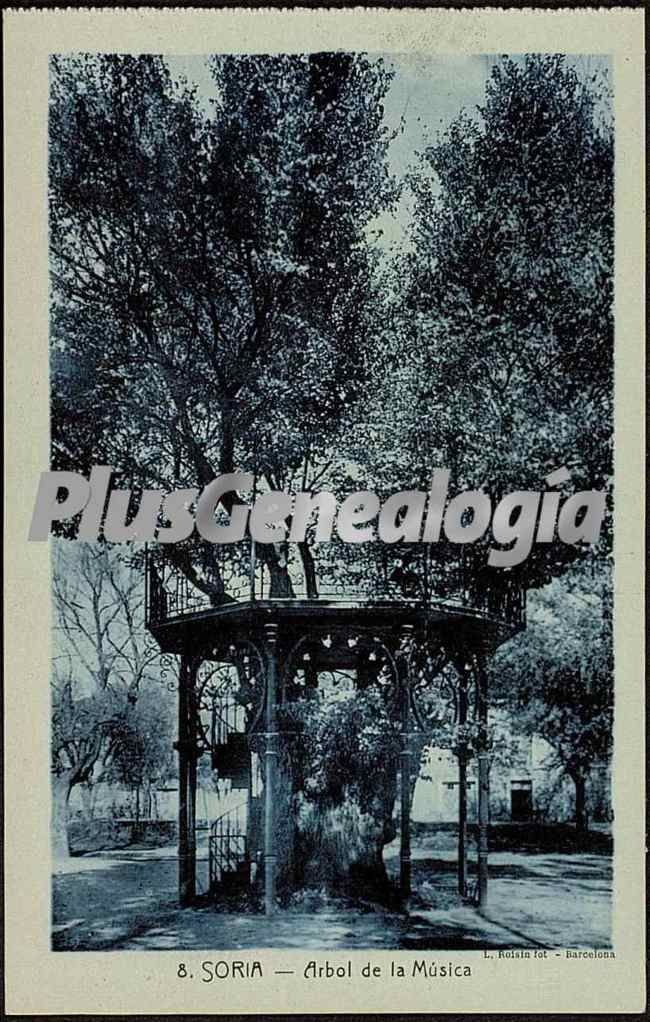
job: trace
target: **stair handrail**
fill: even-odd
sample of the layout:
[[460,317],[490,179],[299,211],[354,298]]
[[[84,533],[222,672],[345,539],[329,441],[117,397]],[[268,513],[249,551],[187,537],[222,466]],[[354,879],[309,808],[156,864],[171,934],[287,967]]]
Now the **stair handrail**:
[[210,831],[212,835],[212,833],[217,824],[223,820],[232,813],[248,805],[248,799],[246,798],[245,800],[225,811],[219,816],[214,820],[210,826]]
[[229,826],[224,826],[224,822],[233,814],[239,811],[248,804],[247,800],[231,807],[214,820],[210,827],[209,846],[209,878],[210,888],[221,881],[224,874],[228,869],[248,861],[248,837],[239,817],[234,833]]

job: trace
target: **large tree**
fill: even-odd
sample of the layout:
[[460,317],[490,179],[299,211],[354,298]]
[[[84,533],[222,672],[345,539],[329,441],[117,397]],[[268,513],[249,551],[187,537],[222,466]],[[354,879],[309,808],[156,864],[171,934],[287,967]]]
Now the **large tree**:
[[[558,57],[505,61],[495,69],[480,120],[461,118],[425,156],[411,180],[415,202],[411,249],[381,278],[369,226],[397,194],[384,165],[389,136],[382,124],[382,101],[390,80],[381,62],[348,53],[292,57],[219,57],[211,62],[218,98],[207,112],[194,92],[174,82],[161,58],[108,57],[57,58],[53,66],[51,118],[51,219],[55,404],[54,455],[58,467],[87,468],[95,461],[115,465],[126,482],[165,489],[202,485],[223,471],[252,470],[260,488],[329,488],[342,493],[367,483],[381,495],[402,487],[426,488],[432,465],[447,465],[458,485],[486,485],[495,494],[513,488],[541,489],[544,474],[565,462],[580,483],[599,486],[609,471],[611,356],[611,130],[596,120],[596,97]],[[216,601],[223,599],[224,579],[213,547],[196,543],[168,549],[178,566]],[[368,825],[360,861],[375,862],[390,828],[392,805],[375,806],[370,821],[366,786],[350,783],[345,794]],[[328,549],[327,572],[342,579],[369,578],[382,563],[385,545]],[[271,574],[271,594],[290,595],[289,550],[279,544],[258,549]],[[312,838],[335,813],[342,793],[326,786],[307,800]],[[548,558],[528,561],[527,581],[547,578],[563,565],[556,545]],[[310,595],[317,590],[317,568],[308,542],[297,551]],[[421,576],[409,569],[407,549],[397,582],[422,596]],[[325,708],[308,722],[315,734],[328,733],[328,720],[345,710]],[[341,747],[334,740],[321,762],[334,763]]]
[[[409,178],[413,207],[409,244],[385,271],[384,290],[391,297],[368,415],[347,446],[348,457],[363,468],[362,482],[386,494],[397,488],[426,489],[434,465],[452,470],[451,489],[482,488],[496,501],[511,490],[545,490],[544,476],[565,464],[573,476],[561,492],[608,487],[612,475],[613,329],[613,133],[606,84],[596,76],[589,80],[560,56],[531,56],[497,61],[487,85],[484,105],[473,115],[463,114],[424,152]],[[497,670],[491,678],[492,691],[501,695],[509,684],[513,711],[552,744],[558,762],[576,783],[578,820],[584,822],[585,783],[595,758],[606,757],[611,739],[611,634],[608,627],[577,621],[572,600],[593,600],[589,571],[604,586],[611,539],[608,522],[598,552],[556,542],[535,548],[522,564],[509,571],[485,567],[486,542],[474,544],[471,553],[476,586],[494,588],[515,576],[524,587],[542,586],[563,575],[578,554],[588,553],[589,572],[574,574],[571,593],[554,582],[555,616],[539,623],[539,602],[532,596],[530,650],[525,635],[506,647],[503,687]],[[401,583],[420,595],[431,590],[443,597],[447,545],[431,548],[426,561],[421,550],[404,543],[392,556],[402,553]],[[563,598],[576,633],[559,639]],[[434,739],[455,745],[452,734]],[[577,654],[583,644],[583,667]]]
[[126,749],[133,747],[135,735],[142,729],[138,706],[142,689],[156,690],[159,705],[164,692],[153,671],[159,652],[144,627],[144,593],[140,570],[131,566],[120,549],[56,541],[53,560],[53,597],[54,619],[52,693],[52,849],[56,858],[69,855],[67,827],[69,796],[76,785],[88,786],[102,778],[107,778],[125,761]]
[[[281,488],[297,477],[305,489],[313,485],[352,417],[372,359],[375,254],[368,225],[394,198],[395,188],[384,166],[389,136],[382,122],[382,102],[390,77],[379,62],[348,53],[305,56],[218,57],[210,63],[219,96],[207,113],[194,91],[173,81],[162,58],[105,56],[57,58],[53,61],[50,119],[50,232],[52,253],[54,364],[54,460],[70,468],[87,468],[94,460],[114,465],[127,483],[172,488],[204,485],[220,474],[244,469],[257,474],[260,488]],[[290,592],[285,551],[267,545],[261,549],[276,595]],[[169,551],[197,584],[210,588],[179,547]],[[299,548],[308,585],[315,590],[315,571],[308,547]],[[196,547],[192,559],[209,558],[218,589],[219,570],[209,546]]]
[[[393,295],[392,312],[386,323],[385,361],[378,370],[375,402],[364,431],[357,434],[359,450],[372,450],[372,470],[388,483],[397,465],[407,486],[425,486],[433,464],[451,469],[453,489],[484,488],[497,501],[505,492],[545,489],[544,476],[565,464],[573,476],[564,491],[608,487],[612,471],[613,329],[613,131],[605,83],[595,76],[588,81],[561,56],[530,55],[496,62],[487,84],[484,104],[473,114],[464,112],[422,154],[409,179],[414,207],[408,249],[395,260],[385,289]],[[562,570],[577,551],[558,542],[534,549],[524,565],[514,570],[529,585],[541,584]],[[380,452],[368,441],[385,422],[384,445]],[[398,372],[387,374],[391,353]]]
[[[50,209],[53,293],[54,383],[53,452],[56,467],[87,469],[96,462],[114,464],[127,484],[167,489],[205,485],[219,474],[244,469],[256,474],[258,489],[319,488],[366,396],[378,335],[377,252],[372,241],[371,221],[393,201],[397,191],[384,166],[389,135],[383,124],[382,100],[391,79],[381,62],[348,53],[295,56],[218,57],[210,61],[218,96],[208,111],[194,92],[173,81],[163,61],[152,57],[74,57],[53,61],[50,126]],[[228,595],[218,549],[195,541],[166,550],[178,567],[216,602]],[[278,544],[257,548],[271,575],[271,595],[291,595],[290,551]],[[318,578],[309,543],[297,548],[308,593],[316,594]]]

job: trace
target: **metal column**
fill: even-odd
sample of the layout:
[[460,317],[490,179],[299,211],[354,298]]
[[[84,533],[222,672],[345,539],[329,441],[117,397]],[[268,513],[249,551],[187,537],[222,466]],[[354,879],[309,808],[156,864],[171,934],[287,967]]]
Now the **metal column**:
[[403,649],[398,659],[401,709],[400,793],[401,797],[400,832],[400,889],[403,897],[409,897],[411,893],[411,841],[410,824],[411,802],[410,777],[411,772],[410,735],[410,679],[409,674],[410,648],[414,629],[412,625],[403,625],[402,630]]
[[182,655],[180,664],[178,710],[178,740],[176,744],[179,758],[178,849],[178,866],[179,900],[182,907],[191,904],[194,899],[196,891],[195,803],[196,799],[196,758],[195,737],[193,733],[195,673],[188,657]]
[[267,652],[266,720],[265,777],[265,851],[264,855],[265,873],[264,899],[266,915],[271,915],[275,912],[276,890],[276,873],[277,857],[275,851],[275,816],[274,807],[276,770],[278,753],[278,739],[276,713],[277,685],[277,638],[278,626],[270,623],[265,626]]
[[479,908],[487,907],[488,891],[488,837],[489,815],[489,774],[487,725],[488,721],[488,697],[487,674],[483,657],[478,655],[476,661],[476,704],[478,731],[477,742],[478,780],[478,902]]
[[460,732],[457,755],[458,759],[458,788],[459,792],[458,813],[458,888],[461,896],[465,896],[467,892],[467,771],[468,754],[466,737],[464,731],[467,721],[468,698],[467,687],[468,680],[466,671],[462,670],[459,675],[458,722]]

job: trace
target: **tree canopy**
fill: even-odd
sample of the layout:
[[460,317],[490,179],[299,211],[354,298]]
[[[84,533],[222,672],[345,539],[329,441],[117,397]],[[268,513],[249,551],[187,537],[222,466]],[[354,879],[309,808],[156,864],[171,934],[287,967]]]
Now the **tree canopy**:
[[[496,499],[515,489],[544,490],[544,476],[565,464],[572,474],[571,489],[607,488],[612,471],[613,331],[613,133],[605,85],[596,78],[585,83],[562,56],[529,55],[519,60],[504,58],[494,66],[478,116],[463,112],[423,154],[408,178],[414,201],[409,250],[399,254],[386,287],[394,297],[385,344],[393,359],[393,371],[387,374],[388,354],[377,378],[376,400],[360,443],[372,452],[375,470],[386,480],[399,469],[408,486],[425,486],[433,465],[445,465],[461,488],[482,487]],[[557,543],[545,549],[537,548],[519,571],[528,585],[542,584],[564,569],[577,551]],[[382,450],[369,441],[386,424]]]
[[[53,294],[53,456],[55,467],[85,469],[98,462],[113,464],[127,484],[167,488],[207,484],[219,473],[253,470],[262,489],[329,487],[338,493],[363,480],[379,492],[427,485],[433,465],[448,466],[459,488],[483,486],[497,499],[511,489],[544,489],[544,476],[564,463],[572,473],[571,488],[603,488],[611,478],[613,185],[612,127],[601,82],[585,82],[561,56],[533,56],[496,63],[477,117],[463,113],[422,155],[406,181],[414,200],[409,245],[392,263],[380,262],[371,226],[396,200],[400,187],[386,169],[390,134],[383,121],[383,102],[392,77],[381,61],[357,54],[211,57],[217,97],[207,110],[194,88],[174,80],[162,58],[108,55],[54,58],[50,118],[50,212]],[[535,552],[521,571],[527,584],[541,584],[560,571],[576,551],[557,543]],[[288,591],[287,554],[273,547],[261,550],[277,593]],[[316,584],[309,542],[299,548],[307,584]],[[377,551],[356,551],[339,563],[373,561]]]
[[[381,100],[390,80],[386,71],[361,56],[315,54],[308,57],[220,57],[211,62],[219,97],[210,113],[203,111],[194,93],[173,83],[162,59],[109,56],[54,60],[51,108],[50,223],[55,294],[53,327],[58,346],[56,382],[62,398],[83,395],[94,414],[93,455],[108,457],[127,478],[165,485],[209,481],[219,472],[253,468],[279,481],[330,444],[365,372],[371,346],[367,316],[374,256],[364,228],[396,193],[383,163],[389,137],[381,121]],[[75,450],[76,439],[62,431],[55,439],[55,453],[64,460]]]
[[[174,83],[162,58],[105,56],[54,59],[50,116],[50,215],[53,293],[54,387],[54,464],[87,469],[94,461],[113,464],[127,482],[171,488],[205,483],[235,469],[255,472],[269,489],[281,487],[297,475],[308,489],[348,424],[373,362],[374,252],[367,226],[397,195],[384,161],[390,136],[382,122],[382,102],[391,77],[381,64],[361,55],[316,54],[294,57],[214,57],[211,66],[219,97],[207,113],[191,88]],[[274,567],[274,550],[261,553]]]

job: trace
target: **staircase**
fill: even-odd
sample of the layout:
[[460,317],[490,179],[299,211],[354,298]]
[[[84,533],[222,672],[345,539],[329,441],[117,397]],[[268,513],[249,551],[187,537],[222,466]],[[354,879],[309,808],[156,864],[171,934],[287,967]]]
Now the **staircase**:
[[251,878],[251,866],[247,842],[247,800],[219,816],[211,826],[209,841],[209,864],[210,894],[225,895],[239,894],[249,889]]
[[251,887],[251,860],[248,842],[249,802],[251,791],[251,752],[244,708],[226,687],[213,701],[211,725],[211,765],[219,780],[229,782],[225,787],[230,793],[241,792],[243,796],[242,802],[223,813],[211,824],[209,842],[209,877],[210,893],[220,897],[241,894]]
[[250,754],[248,737],[245,733],[231,732],[225,736],[226,740],[212,746],[212,768],[217,772],[220,779],[229,779],[231,790],[248,790],[250,782]]

